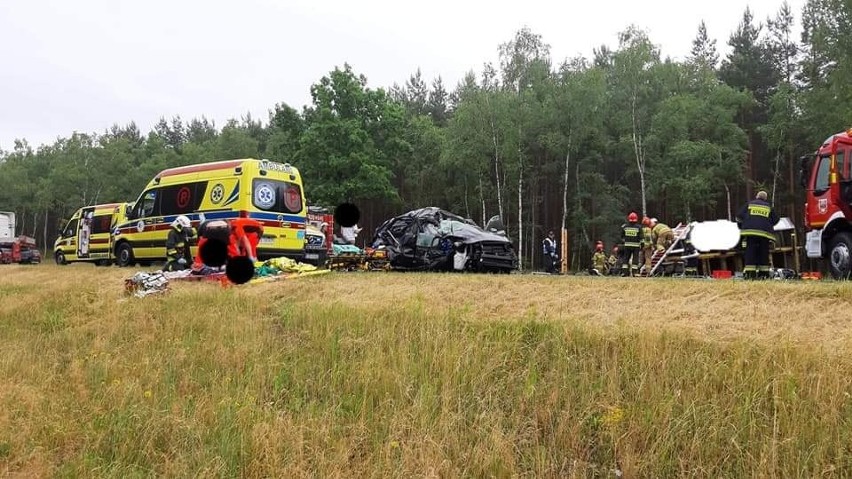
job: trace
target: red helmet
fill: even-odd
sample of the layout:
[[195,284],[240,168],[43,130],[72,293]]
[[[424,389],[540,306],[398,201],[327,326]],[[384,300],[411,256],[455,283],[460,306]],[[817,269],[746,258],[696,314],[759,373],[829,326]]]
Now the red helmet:
[[638,221],[638,216],[635,212],[631,212],[628,216],[628,221],[630,222],[634,222]]

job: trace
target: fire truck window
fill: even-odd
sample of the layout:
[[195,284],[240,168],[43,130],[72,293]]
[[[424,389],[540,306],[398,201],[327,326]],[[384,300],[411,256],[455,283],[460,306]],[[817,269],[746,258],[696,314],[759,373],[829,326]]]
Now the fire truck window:
[[846,161],[844,153],[845,153],[842,149],[836,153],[836,167],[841,179],[844,180],[848,179],[848,175]]
[[814,184],[814,191],[824,191],[828,189],[829,185],[830,157],[826,156],[820,158],[820,162]]

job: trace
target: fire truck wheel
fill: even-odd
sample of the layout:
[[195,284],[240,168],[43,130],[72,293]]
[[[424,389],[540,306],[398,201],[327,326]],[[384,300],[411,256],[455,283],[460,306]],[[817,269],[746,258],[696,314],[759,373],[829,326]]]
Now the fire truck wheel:
[[833,237],[830,244],[829,255],[829,268],[834,279],[844,280],[849,279],[852,272],[852,235],[848,232],[840,232]]
[[135,263],[133,251],[131,245],[125,242],[121,242],[116,249],[116,256],[117,264],[121,267],[127,267],[131,266]]
[[57,265],[67,265],[67,261],[65,256],[63,252],[58,250],[55,254],[55,261]]

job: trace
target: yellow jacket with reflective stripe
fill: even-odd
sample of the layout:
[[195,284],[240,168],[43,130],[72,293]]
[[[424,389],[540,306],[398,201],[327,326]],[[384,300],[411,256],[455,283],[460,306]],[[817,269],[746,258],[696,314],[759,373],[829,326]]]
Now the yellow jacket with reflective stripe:
[[642,242],[643,246],[649,246],[653,244],[653,233],[651,228],[644,225],[642,229],[643,233],[643,238]]

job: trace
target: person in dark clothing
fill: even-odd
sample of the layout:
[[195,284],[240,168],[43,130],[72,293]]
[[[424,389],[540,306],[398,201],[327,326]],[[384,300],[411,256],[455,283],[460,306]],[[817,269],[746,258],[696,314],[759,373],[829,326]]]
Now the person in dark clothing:
[[628,216],[628,222],[621,226],[623,247],[622,250],[622,259],[621,268],[622,276],[633,276],[637,265],[639,253],[641,248],[643,239],[642,226],[639,222],[638,216],[635,212],[631,212]]
[[684,275],[686,276],[693,277],[698,276],[699,256],[698,252],[692,243],[691,238],[692,231],[690,229],[683,241],[683,247],[684,249],[682,258],[684,259]]
[[173,221],[167,238],[166,247],[167,262],[164,268],[165,271],[180,271],[188,268],[192,259],[190,249],[190,240],[194,235],[189,218],[181,214]]
[[551,230],[546,238],[542,242],[545,270],[546,272],[552,274],[556,273],[556,266],[558,258],[556,251],[555,233]]
[[740,233],[746,244],[745,253],[745,264],[743,275],[745,279],[769,279],[770,275],[769,257],[770,241],[775,241],[774,226],[780,219],[767,201],[767,193],[759,190],[755,199],[747,203],[739,212],[736,219],[740,229]]

